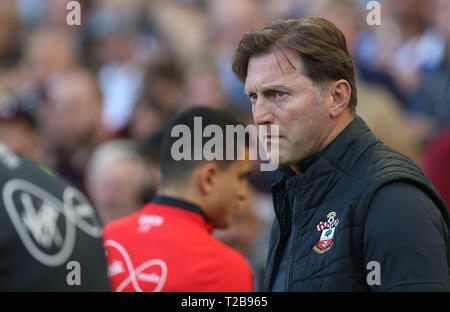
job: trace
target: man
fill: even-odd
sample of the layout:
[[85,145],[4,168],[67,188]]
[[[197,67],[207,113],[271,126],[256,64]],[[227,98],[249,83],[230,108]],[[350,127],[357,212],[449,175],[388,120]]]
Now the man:
[[[247,180],[252,165],[247,157],[241,157],[236,160],[228,160],[224,157],[226,144],[225,136],[216,147],[219,157],[207,161],[207,155],[196,157],[197,152],[203,153],[207,148],[211,140],[201,138],[211,128],[219,129],[225,135],[227,125],[235,126],[239,124],[224,111],[205,108],[191,108],[178,116],[171,124],[163,148],[161,164],[162,180],[156,197],[139,212],[111,223],[104,228],[105,245],[107,252],[108,269],[113,291],[253,291],[253,275],[249,265],[242,255],[211,236],[212,228],[224,228],[229,226],[234,212],[247,197]],[[244,145],[240,146],[235,139],[235,156],[247,150]],[[181,150],[188,153],[181,159],[176,153]],[[179,138],[181,130],[187,132]]]
[[150,176],[143,158],[139,154],[133,141],[123,139],[119,140],[109,141],[96,148],[88,164],[86,172],[86,183],[88,190],[88,194],[96,208],[101,222],[105,225],[118,219],[129,215],[140,210],[144,201],[142,200],[144,191],[146,191],[147,179]]
[[343,34],[331,23],[325,19],[309,17],[275,21],[261,30],[251,32],[244,35],[234,56],[233,70],[245,85],[245,90],[252,103],[255,124],[279,127],[279,136],[267,135],[268,144],[279,143],[279,161],[285,176],[272,187],[276,217],[272,230],[265,280],[265,289],[271,291],[450,291],[449,263],[449,215],[444,203],[430,181],[411,160],[380,142],[355,112],[357,100],[353,64],[348,52]]
[[112,137],[111,133],[107,130],[102,121],[102,111],[103,103],[102,94],[95,78],[89,71],[78,69],[56,77],[48,83],[48,102],[40,106],[39,118],[41,136],[46,158],[52,162],[52,166],[63,176],[81,189],[85,191],[85,172],[88,161],[96,147]]
[[11,150],[22,155],[28,159],[35,160],[39,158],[39,140],[37,130],[37,125],[35,117],[31,110],[26,109],[20,100],[16,97],[10,96],[8,101],[8,94],[3,94],[0,90],[0,95],[3,99],[0,104],[0,141],[9,146]]
[[98,219],[92,206],[78,190],[56,177],[47,169],[42,169],[16,154],[0,141],[0,291],[110,291],[104,250],[102,245],[101,230]]

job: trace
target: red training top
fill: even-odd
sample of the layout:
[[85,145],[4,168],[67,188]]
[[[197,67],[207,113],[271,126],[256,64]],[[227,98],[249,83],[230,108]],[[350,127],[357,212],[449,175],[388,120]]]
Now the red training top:
[[104,243],[107,255],[109,277],[113,291],[185,291],[189,292],[208,291],[230,292],[235,291],[254,291],[253,275],[249,265],[245,258],[236,251],[218,240],[211,235],[212,225],[199,207],[184,201],[168,197],[158,196],[141,211],[116,221],[106,226],[103,231]]

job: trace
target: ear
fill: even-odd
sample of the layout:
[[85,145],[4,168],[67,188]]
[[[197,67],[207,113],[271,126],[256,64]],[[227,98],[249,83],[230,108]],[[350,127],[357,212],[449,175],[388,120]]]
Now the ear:
[[196,182],[199,190],[203,195],[207,195],[212,193],[217,183],[217,178],[220,170],[216,163],[212,162],[208,162],[201,166],[197,169],[196,178]]
[[348,105],[350,100],[351,92],[351,88],[349,84],[346,80],[342,79],[333,83],[333,85],[330,91],[330,101],[331,99],[330,108],[330,114],[333,119],[343,112]]

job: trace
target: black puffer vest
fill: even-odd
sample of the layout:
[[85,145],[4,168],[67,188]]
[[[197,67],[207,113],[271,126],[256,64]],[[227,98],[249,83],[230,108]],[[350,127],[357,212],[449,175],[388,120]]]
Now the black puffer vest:
[[290,168],[283,168],[284,177],[272,187],[276,217],[272,229],[264,286],[265,291],[272,291],[276,270],[283,258],[283,247],[292,233],[292,246],[285,254],[288,261],[286,285],[286,291],[368,291],[369,287],[366,282],[367,271],[363,262],[363,240],[365,220],[371,200],[378,189],[389,182],[398,181],[406,181],[415,185],[427,194],[441,211],[447,224],[450,224],[447,207],[427,177],[410,159],[386,146],[375,136],[360,117],[356,117],[334,141],[322,151],[300,163],[302,173],[296,176]]

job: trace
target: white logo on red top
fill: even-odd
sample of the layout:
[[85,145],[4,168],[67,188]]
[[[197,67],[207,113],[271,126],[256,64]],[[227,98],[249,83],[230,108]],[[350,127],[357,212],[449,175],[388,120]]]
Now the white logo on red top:
[[114,261],[109,265],[108,266],[108,276],[111,277],[118,274],[125,272],[124,268],[123,267],[123,262],[121,261]]
[[[116,275],[115,279],[119,279],[120,283],[113,283],[118,287],[115,287],[114,291],[119,292],[124,291],[130,284],[132,289],[137,292],[143,292],[141,287],[145,287],[146,290],[150,289],[154,292],[158,292],[161,291],[165,283],[167,275],[167,266],[164,261],[157,259],[153,259],[146,261],[135,268],[134,268],[130,257],[124,247],[117,242],[112,240],[106,240],[104,245],[108,252],[108,260],[111,264],[108,268],[108,273],[110,278]],[[123,263],[125,263],[126,268],[123,268]],[[118,276],[124,272],[123,276]]]
[[138,232],[145,233],[146,233],[153,227],[158,227],[162,225],[164,221],[164,218],[160,216],[156,215],[142,215],[138,220],[139,225]]

